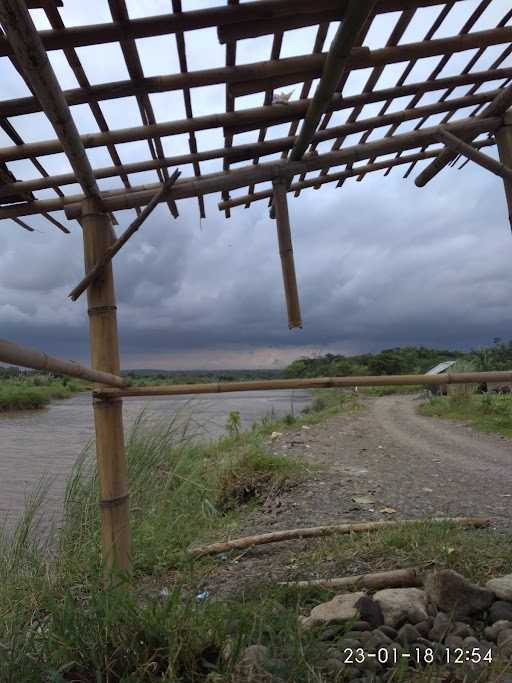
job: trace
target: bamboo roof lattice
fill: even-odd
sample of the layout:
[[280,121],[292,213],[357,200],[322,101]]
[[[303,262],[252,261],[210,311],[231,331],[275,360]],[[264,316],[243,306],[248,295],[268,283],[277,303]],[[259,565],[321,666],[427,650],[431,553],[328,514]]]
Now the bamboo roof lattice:
[[[48,110],[50,106],[16,49],[16,38],[8,25],[8,0],[3,10],[0,55],[9,59],[31,91],[26,97],[0,99],[0,125],[12,143],[0,148],[0,217],[21,221],[27,216],[42,213],[66,231],[63,209],[68,219],[80,217],[80,203],[96,185],[106,210],[136,209],[139,213],[176,166],[190,165],[164,199],[176,217],[180,198],[198,197],[200,216],[205,216],[204,195],[220,193],[219,206],[229,216],[232,208],[271,198],[270,182],[285,179],[288,191],[298,194],[304,189],[334,182],[341,187],[347,178],[404,166],[408,176],[418,163],[430,163],[417,180],[421,185],[458,156],[438,135],[439,122],[448,131],[479,147],[493,145],[492,134],[512,102],[512,9],[500,0],[316,0],[260,0],[245,2],[230,0],[218,6],[187,10],[187,2],[171,0],[168,14],[131,18],[125,0],[104,0],[113,20],[92,25],[66,26],[62,17],[63,3],[50,0],[26,3],[44,16],[50,28],[37,32],[44,52],[61,51],[79,86],[61,91],[63,107],[88,106],[99,131],[82,135],[76,125],[74,148],[79,170],[71,162],[72,172],[51,176],[44,168],[45,156],[66,152],[68,133],[38,142],[25,142],[18,132],[18,122],[26,115]],[[93,83],[80,59],[80,48],[116,43],[129,78],[106,83]],[[145,75],[138,40],[161,36],[174,40],[180,70],[172,73],[163,66],[161,75]],[[190,67],[189,51],[194,44],[194,31],[208,28],[225,50],[225,65],[210,67],[208,49],[201,53],[201,68]],[[141,125],[110,129],[103,109],[117,100],[120,113],[127,98],[135,98]],[[172,92],[182,94],[186,118],[155,116],[152,95]],[[192,104],[194,89],[214,85],[225,86],[224,103],[217,98],[209,111],[195,114]],[[284,42],[307,28],[315,34],[312,49],[299,55],[282,56]],[[118,145],[144,141],[151,156],[122,164]],[[262,41],[271,46],[267,59],[246,63],[237,62],[237,45],[241,40],[245,49],[261,55]],[[223,147],[202,149],[198,136],[201,131],[222,132]],[[113,165],[100,167],[92,165],[85,150],[105,147]],[[172,150],[174,136],[187,135],[190,152],[166,156],[162,138]],[[13,161],[32,161],[33,175],[16,179]],[[137,185],[135,173],[154,170],[158,175],[155,183]],[[252,94],[262,105],[241,109],[238,99]],[[120,188],[100,191],[98,181],[118,178]],[[83,175],[84,163],[88,166],[86,185],[81,182],[81,194],[68,191]],[[217,160],[217,172],[202,174],[201,162]],[[433,65],[426,77],[413,76],[427,61]],[[236,144],[240,134],[253,135],[254,142]],[[285,137],[272,134],[284,124],[289,127]],[[31,48],[31,37],[20,34],[20,38]],[[346,90],[351,79],[360,87]],[[420,33],[422,40],[407,39]],[[297,93],[286,100],[289,90]],[[378,112],[368,117],[369,108]]]

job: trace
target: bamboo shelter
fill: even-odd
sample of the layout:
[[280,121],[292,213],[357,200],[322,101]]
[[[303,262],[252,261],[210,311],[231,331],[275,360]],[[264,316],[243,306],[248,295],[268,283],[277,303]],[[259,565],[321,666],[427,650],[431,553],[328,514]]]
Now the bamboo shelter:
[[[281,388],[292,383],[268,382],[131,389],[121,376],[113,263],[156,206],[163,202],[178,220],[180,199],[196,198],[200,217],[205,217],[205,195],[218,195],[218,207],[228,219],[237,208],[266,200],[276,226],[289,328],[303,326],[293,248],[287,196],[335,182],[340,189],[348,178],[364,179],[367,174],[404,167],[404,178],[416,173],[415,183],[421,188],[446,168],[472,161],[501,178],[505,188],[512,225],[512,11],[510,3],[491,0],[218,0],[218,5],[188,11],[181,0],[171,0],[167,14],[131,17],[125,0],[100,0],[111,13],[108,22],[67,27],[63,18],[67,0],[0,0],[0,54],[25,82],[30,95],[15,98],[0,91],[0,125],[9,144],[0,148],[0,219],[13,221],[22,229],[31,231],[30,216],[40,215],[66,235],[78,220],[83,234],[85,275],[69,294],[72,302],[87,294],[92,369],[0,341],[0,361],[56,371],[92,380],[102,523],[103,554],[107,567],[130,570],[129,493],[123,439],[122,399],[132,396]],[[115,44],[128,77],[105,83],[91,83],[81,60],[79,48]],[[179,71],[146,76],[137,40],[158,37],[174,39]],[[212,67],[205,49],[199,68],[191,68],[186,49],[201,29],[214,32],[226,63]],[[349,386],[355,384],[421,384],[425,378],[411,377],[323,378],[293,382],[293,386]],[[122,98],[135,98],[141,123],[133,127],[110,129],[103,111],[105,102],[122,107]],[[55,135],[46,141],[24,141],[16,127],[20,116],[45,113]],[[174,92],[182,94],[185,116],[158,120],[151,95]],[[216,102],[206,114],[194,115],[192,93],[205,86],[224,87],[223,108]],[[316,36],[311,50],[287,57],[283,46],[288,35],[309,26]],[[271,47],[266,59],[247,63],[237,60],[237,44],[258,45],[263,38]],[[59,51],[78,86],[63,90],[47,55]],[[99,131],[85,134],[79,130],[70,107],[86,105]],[[148,154],[127,164],[122,162],[117,145],[139,141]],[[167,157],[162,140],[186,134],[189,152]],[[47,156],[65,153],[72,172],[52,174],[46,170]],[[385,44],[372,50],[368,37],[384,19],[392,26]],[[201,148],[199,132],[220,132],[224,143],[219,148]],[[485,373],[445,376],[442,382],[465,383],[493,379]],[[116,211],[135,210],[133,222],[118,238]],[[111,159],[105,167],[92,164],[87,150],[103,148]],[[463,25],[449,32],[450,16],[460,9],[467,9]],[[158,183],[139,185],[134,174],[154,170]],[[238,99],[248,95],[261,96],[261,105],[240,109]],[[28,177],[16,178],[14,162],[24,160],[33,171]],[[416,67],[430,59],[436,66],[422,79],[415,77]],[[381,78],[392,65],[398,75],[392,86],[380,86]],[[99,180],[118,179],[118,189],[101,190]],[[205,175],[200,164],[215,160],[219,170]],[[238,134],[252,133],[257,141],[238,145]],[[49,28],[36,30],[33,12],[38,12]],[[360,84],[356,92],[345,92],[352,75]],[[410,41],[409,31],[420,26],[422,39]],[[272,135],[274,127],[285,125],[287,135]],[[487,153],[497,145],[499,160]],[[80,191],[68,191],[76,183]]]

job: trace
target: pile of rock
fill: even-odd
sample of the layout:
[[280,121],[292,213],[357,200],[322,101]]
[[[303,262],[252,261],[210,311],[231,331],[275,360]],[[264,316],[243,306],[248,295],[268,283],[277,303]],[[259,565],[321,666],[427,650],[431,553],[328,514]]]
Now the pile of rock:
[[[398,664],[411,667],[411,680],[415,669],[420,670],[429,665],[436,665],[448,675],[439,680],[472,680],[467,676],[483,676],[496,660],[512,663],[512,575],[490,580],[484,588],[471,583],[451,569],[428,573],[422,588],[400,588],[380,590],[371,596],[361,592],[342,594],[313,608],[308,617],[302,617],[302,627],[318,629],[325,646],[325,671],[327,680],[340,681],[383,682],[391,679],[391,671]],[[510,678],[504,677],[498,680],[512,682],[512,672]]]

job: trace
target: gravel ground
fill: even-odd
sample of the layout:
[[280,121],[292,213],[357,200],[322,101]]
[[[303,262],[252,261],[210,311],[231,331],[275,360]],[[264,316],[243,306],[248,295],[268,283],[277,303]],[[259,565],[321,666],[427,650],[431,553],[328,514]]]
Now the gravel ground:
[[[493,525],[502,530],[510,528],[512,500],[512,441],[504,437],[477,432],[463,423],[422,416],[416,412],[419,401],[413,396],[398,395],[376,398],[363,397],[364,410],[336,416],[314,426],[287,432],[269,442],[269,451],[299,457],[311,467],[309,475],[298,485],[269,500],[246,518],[240,536],[282,529],[365,520],[416,518],[435,516],[483,515],[491,517]],[[237,565],[227,564],[206,581],[206,588],[231,590],[243,577],[243,581],[269,576],[281,577],[293,554],[308,546],[303,540],[258,547],[245,552]]]

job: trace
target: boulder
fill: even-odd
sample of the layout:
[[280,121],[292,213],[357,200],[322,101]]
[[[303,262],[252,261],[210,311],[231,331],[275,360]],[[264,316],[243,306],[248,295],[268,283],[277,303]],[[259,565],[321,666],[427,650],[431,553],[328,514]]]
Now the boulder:
[[498,599],[506,601],[512,601],[512,574],[510,574],[505,576],[489,580],[486,585],[486,588],[494,593]]
[[482,588],[469,582],[461,575],[451,570],[440,570],[428,574],[424,583],[424,588],[429,600],[439,609],[455,617],[462,617],[487,610],[492,603],[495,596],[491,590]]
[[512,603],[502,600],[498,600],[492,604],[489,610],[489,621],[492,623],[503,620],[512,621]]
[[309,628],[316,625],[326,625],[356,621],[359,619],[359,613],[356,604],[365,594],[361,592],[336,595],[332,600],[316,606],[311,611],[309,617],[301,617],[300,621],[305,628]]
[[413,624],[426,620],[428,617],[426,609],[426,605],[427,601],[425,592],[417,588],[405,588],[401,589],[385,589],[377,592],[374,596],[374,600],[380,607],[382,611],[384,619],[384,623],[394,628],[398,627],[407,622]]

